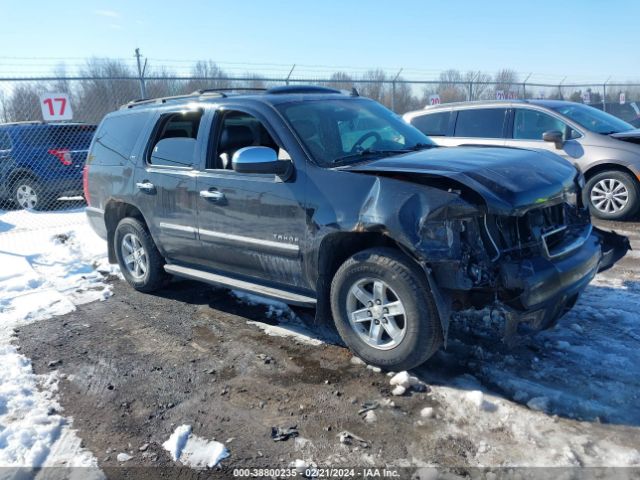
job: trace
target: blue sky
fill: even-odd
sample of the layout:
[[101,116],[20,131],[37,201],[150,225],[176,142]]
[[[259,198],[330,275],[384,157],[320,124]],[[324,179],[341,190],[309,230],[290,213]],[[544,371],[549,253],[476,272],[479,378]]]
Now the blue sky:
[[[74,0],[55,2],[20,0],[0,0],[3,27],[0,32],[0,74],[44,73],[62,59],[73,69],[84,57],[103,56],[131,59],[137,45],[153,65],[165,64],[183,72],[193,59],[213,59],[230,71],[248,70],[247,64],[260,64],[251,69],[275,75],[294,63],[309,71],[326,72],[336,65],[355,72],[366,68],[381,67],[389,71],[403,67],[410,77],[430,77],[447,68],[478,69],[491,73],[503,68],[513,68],[524,76],[531,72],[535,74],[532,80],[557,82],[566,75],[569,81],[604,81],[609,76],[617,80],[640,79],[640,56],[636,47],[640,22],[640,2],[636,0],[440,1],[430,0],[358,1],[315,0],[212,1],[182,0],[165,4],[161,1],[104,1]],[[17,60],[25,57],[44,57],[48,59]]]

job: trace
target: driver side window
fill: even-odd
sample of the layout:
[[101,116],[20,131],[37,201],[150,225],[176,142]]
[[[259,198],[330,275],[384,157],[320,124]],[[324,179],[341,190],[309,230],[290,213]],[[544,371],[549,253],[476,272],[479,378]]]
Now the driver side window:
[[539,140],[542,141],[542,137],[544,132],[555,130],[561,132],[566,136],[567,129],[567,125],[563,122],[551,116],[539,111],[526,109],[516,109],[513,130],[513,139]]
[[278,154],[278,158],[283,159],[289,159],[288,154],[283,150],[278,145],[261,121],[252,115],[241,111],[230,111],[220,112],[223,115],[218,132],[216,149],[212,153],[209,158],[207,168],[221,170],[231,170],[233,155],[240,149],[251,146],[261,146],[271,148]]

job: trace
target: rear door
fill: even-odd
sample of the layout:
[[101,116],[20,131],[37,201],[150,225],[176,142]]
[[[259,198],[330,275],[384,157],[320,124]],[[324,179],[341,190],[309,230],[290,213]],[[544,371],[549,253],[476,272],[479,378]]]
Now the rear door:
[[484,107],[482,108],[466,108],[455,111],[456,118],[452,136],[439,139],[439,143],[445,146],[476,145],[505,146],[508,107]]
[[[204,111],[200,109],[187,109],[183,106],[174,110],[164,110],[157,116],[150,139],[143,152],[144,158],[139,160],[135,175],[135,204],[139,206],[152,231],[154,238],[166,258],[185,262],[192,261],[198,244],[196,222],[196,171],[195,166],[199,164],[201,152],[200,146],[206,136],[200,127]],[[171,162],[160,160],[152,155],[154,147],[160,140],[173,137],[197,139],[196,152],[185,153],[183,157]]]
[[296,173],[287,182],[271,174],[244,174],[233,171],[231,161],[234,153],[241,148],[249,146],[263,146],[275,149],[281,158],[289,158],[283,143],[270,122],[279,120],[275,113],[262,113],[249,107],[240,106],[216,111],[206,163],[197,178],[197,194],[196,198],[200,244],[200,262],[211,269],[228,272],[233,276],[243,275],[265,281],[270,284],[293,286],[300,285],[302,280],[302,264],[300,256],[300,246],[306,231],[306,211],[302,202],[305,196],[304,162],[296,163]]

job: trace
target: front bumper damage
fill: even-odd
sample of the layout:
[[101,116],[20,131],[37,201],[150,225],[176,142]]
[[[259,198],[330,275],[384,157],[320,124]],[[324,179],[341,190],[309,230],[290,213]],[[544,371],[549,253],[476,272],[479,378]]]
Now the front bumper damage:
[[[462,228],[460,223],[453,222],[448,228],[450,239],[460,237],[460,244],[448,242],[449,260],[432,264],[427,273],[434,276],[430,284],[432,290],[437,289],[436,300],[440,300],[439,311],[447,316],[443,321],[443,332],[446,339],[450,318],[459,319],[473,317],[473,313],[486,309],[504,320],[504,341],[511,344],[517,332],[541,330],[552,327],[568,311],[573,307],[581,294],[597,273],[609,269],[631,249],[627,237],[593,227],[587,218],[566,228],[561,240],[553,244],[551,236],[548,243],[544,238],[547,233],[540,233],[539,242],[530,242],[525,249],[512,248],[496,239],[497,245],[489,241],[478,241],[481,236],[482,222],[476,222],[480,230],[474,230],[472,221]],[[546,231],[557,231],[549,227]],[[486,255],[483,259],[482,249]]]
[[574,306],[579,296],[597,273],[609,269],[631,249],[628,239],[613,232],[607,232],[594,227],[591,233],[581,246],[563,258],[553,259],[538,257],[515,262],[506,262],[501,265],[501,280],[505,288],[521,292],[517,300],[518,309],[505,304],[498,305],[505,317],[505,341],[510,342],[522,324],[533,330],[539,330],[552,327],[568,311]]

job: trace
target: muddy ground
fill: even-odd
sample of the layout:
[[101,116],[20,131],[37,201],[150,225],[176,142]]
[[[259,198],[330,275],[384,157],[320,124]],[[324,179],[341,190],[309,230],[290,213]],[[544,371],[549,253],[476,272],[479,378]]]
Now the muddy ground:
[[[298,458],[322,466],[401,466],[437,465],[443,470],[463,475],[468,467],[478,465],[479,443],[464,433],[473,421],[473,416],[445,414],[452,407],[428,390],[397,397],[391,395],[388,376],[352,362],[350,352],[333,341],[329,332],[318,334],[328,342],[312,346],[296,338],[269,336],[246,320],[270,322],[267,306],[245,304],[226,290],[187,281],[177,281],[153,295],[139,293],[113,277],[113,298],[81,306],[75,312],[20,328],[15,342],[32,362],[36,373],[60,372],[60,402],[87,449],[94,453],[109,478],[142,478],[207,476],[231,477],[235,468],[284,468]],[[202,472],[178,468],[161,445],[179,424],[191,424],[194,434],[225,443],[231,453],[214,471]],[[453,329],[459,341],[415,373],[428,384],[466,389],[457,379],[469,374],[482,379],[481,364],[472,349],[459,347],[473,343],[472,332]],[[600,419],[571,418],[562,414],[553,416],[554,425],[577,436],[607,437],[632,448],[640,447],[636,421],[600,423]],[[521,355],[528,361],[546,361],[538,343],[524,343],[517,354],[485,338],[482,347],[494,356]],[[486,428],[486,438],[502,449],[502,464],[509,463],[508,445],[514,441],[512,431],[496,420],[496,428]],[[300,436],[283,441],[271,440],[272,427],[296,427]],[[358,412],[372,402],[378,402],[374,421],[369,422]],[[483,388],[515,401],[515,407],[530,411],[495,385],[485,383]],[[339,433],[349,431],[367,442],[340,443]],[[123,451],[133,455],[124,468],[115,456]],[[638,262],[629,260],[611,275],[621,275]],[[434,409],[434,417],[425,420],[420,413],[426,406]],[[299,318],[311,321],[311,311],[294,310]]]

